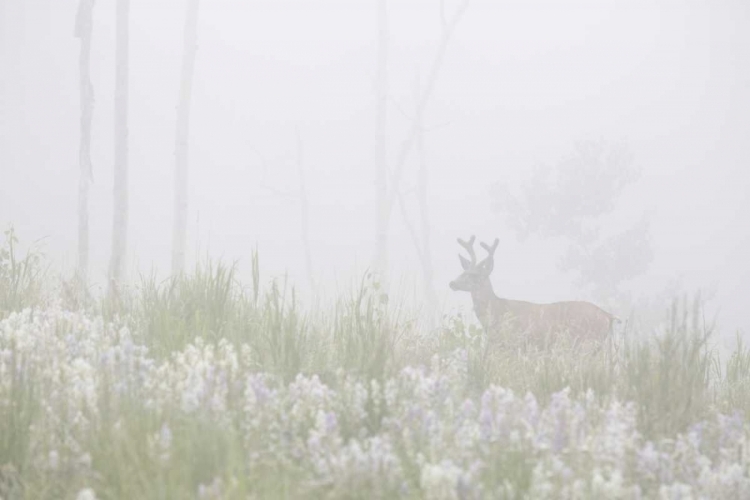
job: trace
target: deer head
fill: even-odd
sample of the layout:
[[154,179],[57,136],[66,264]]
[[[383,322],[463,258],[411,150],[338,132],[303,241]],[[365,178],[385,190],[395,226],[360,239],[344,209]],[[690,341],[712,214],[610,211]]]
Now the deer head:
[[459,254],[459,258],[464,272],[458,277],[449,283],[450,288],[455,291],[460,291],[475,292],[487,287],[490,282],[489,277],[494,267],[494,254],[500,240],[496,238],[491,246],[483,242],[480,244],[489,254],[478,264],[473,246],[476,237],[472,235],[468,242],[459,238],[457,241],[469,254],[470,260]]

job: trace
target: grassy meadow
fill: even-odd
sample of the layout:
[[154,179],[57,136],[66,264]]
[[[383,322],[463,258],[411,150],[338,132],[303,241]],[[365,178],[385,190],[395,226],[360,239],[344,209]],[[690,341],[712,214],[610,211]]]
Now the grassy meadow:
[[562,344],[545,351],[497,347],[486,341],[472,314],[445,317],[440,327],[429,331],[367,278],[328,306],[311,310],[300,305],[291,286],[261,278],[257,254],[252,260],[252,283],[239,284],[234,266],[208,261],[183,277],[162,282],[148,277],[108,298],[94,297],[78,281],[52,279],[43,258],[33,252],[19,256],[13,234],[8,232],[0,250],[0,499],[13,499],[517,499],[750,499],[750,352],[739,340],[733,354],[719,359],[697,301],[677,300],[658,335],[621,333],[595,354]]

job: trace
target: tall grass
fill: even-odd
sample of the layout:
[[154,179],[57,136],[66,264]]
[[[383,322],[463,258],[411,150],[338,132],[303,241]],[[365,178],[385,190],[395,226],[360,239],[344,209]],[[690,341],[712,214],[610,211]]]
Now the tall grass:
[[714,331],[711,325],[706,325],[702,315],[700,296],[696,295],[691,306],[685,296],[682,301],[674,300],[666,329],[654,342],[627,343],[624,354],[624,373],[628,385],[621,388],[621,398],[636,401],[639,409],[639,423],[641,428],[648,436],[681,431],[701,417],[717,402],[717,392],[721,383],[718,354],[709,344]]
[[243,305],[243,297],[239,292],[235,279],[236,267],[208,261],[202,265],[198,265],[192,274],[174,277],[158,283],[154,275],[142,278],[137,289],[130,314],[136,324],[137,329],[143,332],[145,344],[160,354],[168,353],[182,348],[199,337],[212,342],[224,337],[236,322]]
[[408,334],[414,335],[415,322],[402,319],[398,311],[389,306],[386,296],[367,274],[357,288],[342,296],[329,311],[305,310],[300,306],[295,289],[284,279],[272,279],[266,287],[261,286],[257,254],[253,258],[253,282],[249,291],[238,282],[236,266],[208,260],[199,264],[192,273],[159,281],[153,274],[143,277],[129,294],[122,291],[116,308],[104,300],[102,308],[108,317],[126,317],[143,342],[156,357],[164,358],[199,339],[215,343],[224,338],[236,346],[247,345],[257,369],[280,375],[289,382],[299,373],[318,373],[330,380],[338,369],[364,377],[382,380],[400,367],[398,341]]
[[18,239],[12,226],[5,231],[3,244],[0,248],[0,319],[12,311],[19,310],[26,307],[31,307],[41,304],[43,297],[43,286],[45,275],[42,265],[42,255],[38,250],[32,247],[27,250],[26,254],[22,257],[18,255]]
[[[99,498],[343,498],[374,497],[439,498],[439,481],[449,481],[456,496],[520,498],[532,494],[541,482],[560,489],[548,464],[566,463],[568,473],[586,479],[586,490],[577,498],[606,498],[596,480],[586,475],[599,465],[590,461],[598,441],[576,448],[571,444],[582,435],[601,436],[602,446],[626,447],[631,455],[614,465],[631,479],[641,473],[644,498],[657,498],[661,483],[634,465],[656,445],[663,460],[682,461],[687,439],[703,465],[727,460],[738,422],[750,422],[750,350],[739,338],[734,352],[722,363],[712,345],[714,328],[704,321],[700,298],[675,300],[661,330],[647,337],[625,333],[597,352],[586,351],[562,342],[545,351],[508,348],[488,340],[471,316],[445,317],[441,328],[429,334],[367,275],[328,308],[313,309],[300,304],[294,288],[284,278],[262,282],[257,252],[252,259],[252,283],[246,288],[238,281],[236,265],[206,260],[188,274],[161,281],[149,274],[115,300],[61,290],[63,304],[86,311],[83,315],[53,310],[8,316],[10,312],[44,304],[41,258],[16,256],[16,237],[9,231],[0,259],[0,314],[0,378],[0,498],[74,498],[84,488],[93,488]],[[488,425],[486,409],[491,407],[499,423]],[[630,407],[634,412],[632,434],[622,434],[630,423]]]
[[8,371],[0,374],[7,379],[0,390],[0,465],[13,464],[13,469],[21,474],[27,471],[30,464],[31,452],[31,427],[38,416],[40,403],[37,393],[37,383],[33,369],[27,369],[24,358],[20,355],[12,343],[5,352],[8,357]]

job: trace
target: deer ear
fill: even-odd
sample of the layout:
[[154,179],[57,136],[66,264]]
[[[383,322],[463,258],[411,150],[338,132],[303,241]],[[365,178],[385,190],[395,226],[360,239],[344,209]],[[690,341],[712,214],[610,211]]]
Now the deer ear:
[[483,261],[483,267],[484,269],[488,274],[491,273],[494,267],[494,259],[491,255]]
[[468,270],[469,269],[471,265],[470,261],[461,255],[459,255],[459,257],[462,267],[464,270]]

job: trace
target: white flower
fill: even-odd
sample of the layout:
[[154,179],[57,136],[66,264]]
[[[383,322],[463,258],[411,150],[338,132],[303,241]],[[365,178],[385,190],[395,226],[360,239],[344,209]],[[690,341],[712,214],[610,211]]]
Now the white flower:
[[94,491],[90,488],[85,488],[81,490],[80,490],[76,496],[76,500],[95,500],[98,498],[97,497]]
[[422,468],[420,479],[420,486],[424,493],[424,497],[428,499],[441,500],[458,499],[458,490],[459,482],[464,472],[450,460],[447,459],[438,464],[425,464]]
[[50,469],[54,470],[58,469],[59,465],[59,453],[55,450],[51,450],[48,454],[48,464]]
[[670,485],[661,485],[659,489],[659,500],[693,500],[692,488],[689,485],[677,482]]

